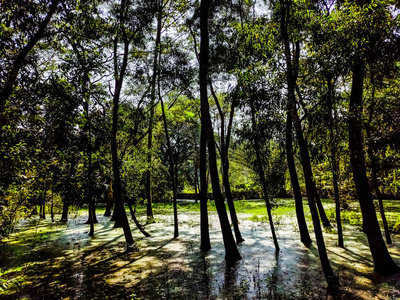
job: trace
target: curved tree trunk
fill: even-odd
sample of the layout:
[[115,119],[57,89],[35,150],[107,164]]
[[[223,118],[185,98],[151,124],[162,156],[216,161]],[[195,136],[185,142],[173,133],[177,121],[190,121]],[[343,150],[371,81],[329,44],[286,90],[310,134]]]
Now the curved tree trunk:
[[136,226],[142,234],[146,236],[146,237],[150,237],[151,235],[146,231],[145,230],[136,217],[135,211],[136,211],[136,207],[135,205],[135,210],[134,210],[133,210],[131,201],[128,197],[127,203],[131,214],[132,219],[134,222]]

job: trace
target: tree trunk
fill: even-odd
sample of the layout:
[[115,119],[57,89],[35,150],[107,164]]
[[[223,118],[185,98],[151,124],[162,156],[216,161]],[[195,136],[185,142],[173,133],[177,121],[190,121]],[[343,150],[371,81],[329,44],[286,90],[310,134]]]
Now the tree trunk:
[[156,88],[156,83],[158,67],[158,59],[160,43],[161,38],[162,20],[162,3],[158,2],[157,23],[157,28],[155,45],[153,63],[153,73],[151,81],[151,92],[150,99],[151,97],[150,108],[150,114],[148,136],[148,160],[149,168],[146,174],[146,183],[147,205],[147,216],[149,220],[154,219],[153,215],[152,204],[153,200],[152,189],[152,180],[151,169],[152,155],[153,133],[153,127],[155,110]]
[[288,166],[292,185],[295,200],[296,214],[300,232],[301,242],[307,244],[311,243],[311,240],[308,229],[304,214],[303,202],[300,188],[297,175],[294,158],[293,152],[292,139],[292,118],[290,113],[287,114],[286,131],[286,150]]
[[174,236],[175,238],[179,236],[178,220],[177,209],[177,190],[175,177],[175,173],[173,156],[172,149],[168,132],[168,128],[167,123],[164,106],[163,100],[159,94],[162,110],[163,119],[165,132],[168,148],[170,159],[170,172],[172,181],[173,195],[174,220]]
[[[266,204],[269,221],[271,231],[273,238],[274,243],[276,252],[278,252],[280,248],[277,239],[274,227],[272,216],[270,201],[269,201],[267,185],[265,177],[264,170],[262,166],[261,156],[258,142],[257,138],[254,138],[254,145],[256,153],[256,157],[258,168],[259,177],[262,185],[265,203]],[[256,136],[257,130],[255,115],[255,112],[253,100],[252,98],[250,101],[251,110],[252,128],[252,129],[254,137]]]
[[105,196],[107,200],[106,210],[105,211],[104,216],[111,216],[111,212],[114,205],[114,198],[112,190],[112,185],[113,185],[112,181],[111,181],[109,186],[105,194]]
[[322,232],[321,226],[315,201],[315,195],[313,177],[307,142],[304,138],[301,125],[300,119],[297,112],[295,94],[295,89],[298,72],[298,62],[300,55],[300,47],[299,42],[296,42],[294,64],[294,68],[292,65],[292,58],[288,33],[287,28],[291,14],[290,15],[291,4],[281,0],[281,28],[284,47],[287,70],[288,102],[290,109],[287,113],[291,113],[293,122],[295,128],[301,156],[303,169],[306,185],[308,201],[313,222],[314,230],[319,254],[322,268],[329,287],[336,288],[339,286],[338,279],[334,274],[328,258]]
[[46,199],[47,189],[46,181],[45,179],[43,186],[43,190],[41,198],[40,219],[46,219],[45,212]]
[[[111,145],[112,163],[114,182],[114,188],[113,188],[115,200],[115,209],[118,213],[118,218],[122,225],[127,246],[127,251],[132,251],[134,242],[126,213],[122,196],[122,190],[120,174],[120,162],[118,158],[117,147],[118,117],[119,101],[122,88],[123,80],[127,66],[129,49],[129,42],[125,36],[124,44],[123,60],[118,73],[118,40],[116,36],[114,40],[114,65],[115,87],[113,98],[112,132],[111,137]],[[125,11],[124,5],[122,5],[121,12]],[[122,12],[120,22],[124,21],[126,17],[122,20]]]
[[[334,123],[334,118],[332,117],[333,107],[333,88],[332,77],[329,72],[327,76],[328,96],[328,109],[327,113],[328,119],[328,125],[330,133],[329,143],[330,153],[330,161],[333,180],[335,203],[336,220],[338,236],[338,247],[344,248],[343,233],[341,221],[341,212],[340,197],[338,185],[338,173],[340,169],[339,166],[339,162],[337,159],[337,144],[335,140]],[[335,115],[336,117],[336,111],[334,111]]]
[[371,155],[370,153],[371,161],[371,170],[373,182],[375,190],[379,205],[379,209],[381,216],[383,225],[387,244],[392,244],[392,242],[388,226],[388,223],[385,215],[383,202],[383,198],[381,193],[379,184],[377,176],[376,165],[375,157],[373,153],[373,150],[371,148]]
[[[129,197],[127,202],[132,218],[132,219],[137,227],[141,233],[147,237],[150,237],[151,235],[145,231],[145,230],[141,224],[139,222],[136,217],[135,211],[133,210],[131,200],[130,201]],[[135,209],[136,211],[136,206]]]
[[201,129],[200,152],[200,220],[201,242],[200,249],[205,252],[209,251],[211,248],[209,233],[209,229],[208,210],[207,206],[208,202],[208,197],[207,166],[207,140],[205,130],[204,118],[201,118]]
[[63,206],[62,215],[60,221],[61,222],[67,222],[68,220],[69,201],[68,197],[66,197],[63,202]]
[[381,233],[373,202],[372,195],[369,186],[366,171],[364,154],[363,149],[362,122],[361,118],[362,114],[363,80],[364,82],[364,66],[360,58],[355,64],[353,70],[352,86],[350,98],[349,119],[349,146],[351,157],[351,163],[354,181],[360,204],[363,220],[363,231],[366,233],[375,267],[375,271],[384,275],[391,275],[400,272],[399,266],[394,262],[389,253]]
[[338,234],[338,247],[344,248],[343,233],[341,221],[340,210],[340,198],[338,186],[338,180],[336,164],[336,158],[332,163],[334,164],[333,168],[335,168],[332,173],[333,177],[334,192],[335,200],[336,219]]
[[88,221],[84,224],[89,224],[90,226],[89,236],[94,236],[94,224],[98,223],[95,212],[95,205],[94,200],[91,193],[92,181],[92,159],[91,138],[90,109],[89,105],[90,97],[89,90],[88,90],[90,82],[89,81],[89,75],[86,71],[84,75],[83,86],[84,96],[86,99],[84,106],[85,112],[86,121],[87,141],[86,139],[87,147],[87,152],[88,162],[87,171],[86,194],[86,201],[88,204]]
[[225,138],[225,116],[219,103],[219,100],[214,92],[211,80],[209,81],[210,89],[218,109],[220,117],[221,123],[220,151],[223,187],[227,201],[231,219],[234,229],[235,236],[237,245],[238,244],[242,243],[244,240],[241,235],[238,223],[239,224],[232,195],[230,187],[229,172],[229,161],[228,154],[230,141],[231,131],[233,121],[234,113],[234,105],[232,102],[230,114],[227,133]]
[[372,102],[369,108],[369,118],[368,122],[366,126],[366,130],[368,142],[368,148],[367,152],[370,160],[371,166],[371,170],[372,178],[376,195],[378,199],[379,206],[379,210],[381,215],[383,225],[387,244],[392,244],[392,242],[385,213],[384,211],[383,200],[378,179],[377,171],[376,158],[374,153],[373,140],[371,136],[371,123],[373,118],[375,102],[375,92],[373,89]]
[[[70,203],[70,199],[73,197],[71,189],[67,193],[67,197],[65,197],[63,204],[63,209],[61,218],[60,222],[67,222],[68,220],[68,212]],[[75,172],[75,156],[72,155],[70,165],[70,175],[71,177],[74,176]]]
[[332,227],[329,220],[326,215],[325,211],[316,186],[315,181],[313,181],[313,185],[314,191],[315,199],[317,206],[319,214],[319,216],[324,227],[329,228],[331,228]]
[[235,262],[241,259],[241,257],[236,245],[230,226],[228,217],[221,190],[218,173],[215,144],[208,102],[207,89],[209,49],[208,16],[210,1],[208,0],[201,0],[200,9],[200,30],[201,34],[200,51],[200,70],[199,74],[200,80],[200,95],[201,107],[202,129],[205,132],[206,136],[209,153],[209,165],[213,191],[214,195],[214,199],[220,222],[225,249],[226,254],[225,259],[231,262]]
[[198,188],[199,184],[198,175],[198,157],[197,143],[195,140],[194,145],[194,173],[195,184],[194,182],[195,188],[195,203],[199,202],[198,201]]
[[229,210],[232,223],[233,224],[236,241],[237,245],[243,242],[244,240],[242,237],[239,227],[239,223],[236,212],[232,194],[230,186],[229,173],[229,162],[227,157],[226,156],[226,152],[222,154],[226,157],[222,159],[223,171],[223,181],[225,188],[225,193],[227,200]]
[[53,186],[52,184],[51,197],[51,209],[50,207],[51,219],[54,224],[55,219],[54,218],[54,199]]

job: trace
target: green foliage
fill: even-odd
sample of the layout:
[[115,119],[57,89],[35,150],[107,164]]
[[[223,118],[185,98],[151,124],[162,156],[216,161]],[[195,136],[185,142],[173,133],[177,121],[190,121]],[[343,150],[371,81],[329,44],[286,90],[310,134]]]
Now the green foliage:
[[18,267],[13,269],[9,269],[5,271],[1,269],[0,270],[0,295],[10,289],[14,287],[16,287],[19,292],[21,290],[24,279],[23,277],[15,277],[9,278],[10,275],[22,271],[23,267]]

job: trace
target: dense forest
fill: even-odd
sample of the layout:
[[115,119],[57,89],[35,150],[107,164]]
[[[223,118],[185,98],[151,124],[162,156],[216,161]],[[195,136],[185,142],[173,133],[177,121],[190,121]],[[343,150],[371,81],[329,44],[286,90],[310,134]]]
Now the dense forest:
[[[111,217],[114,228],[122,228],[127,255],[139,249],[132,231],[138,229],[145,237],[151,237],[147,226],[156,222],[154,207],[161,203],[171,203],[168,214],[173,218],[173,237],[180,237],[180,218],[186,214],[180,211],[179,199],[189,199],[198,206],[199,247],[204,254],[214,247],[210,239],[210,202],[215,206],[226,263],[235,263],[244,257],[239,245],[246,242],[235,206],[244,199],[262,199],[266,210],[267,229],[276,253],[282,249],[273,216],[281,198],[293,199],[298,240],[306,246],[315,241],[319,266],[331,291],[339,289],[339,279],[330,261],[324,238],[326,232],[335,232],[337,247],[345,248],[341,216],[354,201],[359,205],[361,230],[367,240],[374,271],[387,277],[400,273],[398,256],[395,260],[387,249],[400,229],[400,215],[396,213],[394,222],[388,222],[385,215],[386,201],[400,199],[400,10],[397,0],[272,0],[268,1],[232,0],[171,1],[167,0],[138,1],[128,0],[8,0],[0,2],[0,242],[5,244],[22,220],[51,218],[52,223],[66,223],[71,220],[71,212],[80,209],[87,211],[86,228],[90,237],[95,237],[99,215]],[[326,213],[323,198],[333,204],[333,214]],[[140,218],[139,207],[144,211],[145,218]]]

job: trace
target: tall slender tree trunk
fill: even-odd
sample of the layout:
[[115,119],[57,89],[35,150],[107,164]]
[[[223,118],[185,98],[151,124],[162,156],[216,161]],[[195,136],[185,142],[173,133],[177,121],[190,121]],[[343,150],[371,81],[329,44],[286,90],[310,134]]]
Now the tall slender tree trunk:
[[[257,138],[254,138],[254,145],[256,153],[256,157],[258,168],[259,177],[262,185],[264,197],[265,204],[266,204],[269,221],[271,232],[273,239],[275,247],[276,252],[278,252],[280,248],[277,239],[274,227],[272,216],[272,210],[269,199],[267,185],[264,172],[262,165],[260,150],[259,145]],[[257,129],[255,115],[255,110],[253,100],[252,98],[250,101],[251,109],[252,129],[254,136],[258,132]]]
[[52,180],[51,195],[51,209],[50,207],[51,219],[54,224],[55,219],[54,218],[54,199],[53,186],[53,182]]
[[303,202],[300,187],[298,180],[295,164],[293,151],[292,138],[292,118],[290,113],[287,113],[286,130],[286,152],[289,171],[295,200],[296,214],[299,227],[301,242],[307,244],[311,243],[311,239],[309,233],[304,213]]
[[231,130],[233,122],[234,113],[235,107],[233,102],[231,108],[228,125],[228,129],[225,137],[225,115],[219,103],[219,100],[214,92],[211,80],[209,82],[211,92],[213,96],[219,112],[221,123],[220,152],[221,161],[222,177],[222,182],[226,197],[232,223],[233,224],[236,241],[237,244],[241,244],[244,240],[241,235],[239,227],[239,223],[236,212],[231,190],[230,186],[229,173],[229,160],[228,156],[230,141],[231,134]]
[[300,150],[304,175],[306,184],[307,194],[308,201],[313,222],[314,230],[322,268],[329,287],[335,288],[339,286],[338,279],[334,274],[329,261],[323,237],[322,230],[315,201],[315,193],[311,163],[309,155],[307,142],[304,138],[301,125],[296,106],[295,89],[298,71],[298,62],[300,55],[300,49],[299,42],[296,43],[295,51],[294,68],[292,65],[292,61],[289,37],[287,30],[287,26],[290,21],[291,13],[291,3],[284,0],[281,0],[281,29],[284,47],[287,71],[288,99],[290,109],[287,113],[291,113]]
[[[97,223],[97,220],[95,212],[95,205],[93,197],[92,197],[90,189],[88,189],[87,193],[89,208],[89,217],[87,222],[88,224],[89,222],[90,226],[89,236],[94,236],[94,223]],[[90,126],[89,124],[88,135],[88,183],[88,187],[92,187],[91,183],[92,179],[91,177],[92,169],[92,155],[91,151],[90,130]],[[87,113],[88,115],[89,113],[89,109]]]
[[152,161],[153,132],[153,128],[155,109],[157,75],[158,73],[158,59],[160,43],[161,39],[162,19],[162,2],[158,0],[157,3],[158,8],[157,17],[157,28],[155,45],[153,63],[153,73],[151,81],[151,94],[149,126],[148,135],[148,160],[149,168],[146,174],[146,182],[147,204],[147,216],[150,220],[154,218],[153,215],[152,204],[153,200],[152,189],[152,173],[151,169]]
[[239,223],[234,203],[230,185],[229,174],[229,162],[226,153],[222,154],[226,157],[222,159],[223,171],[223,181],[225,188],[225,193],[227,200],[229,210],[232,223],[233,224],[236,241],[237,244],[241,244],[244,240],[241,234],[239,227]]
[[339,192],[338,183],[337,169],[336,165],[337,163],[335,158],[332,163],[333,165],[332,169],[333,181],[334,189],[335,205],[336,219],[338,235],[338,247],[344,248],[343,233],[341,221],[340,200],[340,196]]
[[84,106],[86,121],[86,127],[87,141],[86,139],[87,147],[87,152],[88,162],[87,171],[86,194],[86,201],[88,204],[88,219],[86,223],[90,225],[89,236],[94,236],[94,224],[98,223],[95,212],[95,205],[94,200],[91,193],[92,181],[92,158],[91,135],[90,112],[90,100],[89,87],[90,83],[89,79],[89,75],[87,71],[85,71],[84,76],[83,82],[83,86],[84,96],[86,99]]
[[374,187],[376,195],[378,199],[379,209],[384,229],[386,241],[387,244],[392,244],[392,242],[388,226],[388,224],[384,210],[383,199],[380,189],[377,172],[376,163],[376,158],[373,152],[372,146],[370,145],[369,144],[368,148],[371,165],[371,170]]
[[[114,184],[115,209],[118,213],[118,218],[121,223],[127,245],[127,251],[133,251],[133,246],[134,242],[125,209],[122,194],[122,190],[120,172],[120,162],[118,157],[117,146],[118,118],[119,103],[124,77],[128,62],[129,46],[129,39],[128,41],[124,33],[124,48],[122,62],[120,65],[118,61],[118,40],[115,36],[114,43],[114,51],[113,55],[114,65],[114,71],[115,85],[113,98],[112,125],[111,144],[112,164]],[[121,0],[121,17],[120,22],[124,22],[127,18],[126,14],[125,1]]]
[[349,118],[349,145],[351,157],[351,163],[354,181],[360,205],[363,218],[363,230],[366,234],[374,263],[375,271],[384,275],[391,275],[400,272],[399,266],[394,262],[389,253],[381,233],[370,189],[366,172],[365,161],[363,147],[362,124],[362,105],[364,74],[364,66],[360,57],[353,67],[352,84],[350,99]]
[[200,220],[201,242],[200,249],[205,252],[209,251],[211,248],[209,232],[208,207],[207,209],[208,200],[208,196],[207,167],[207,140],[205,130],[205,126],[203,118],[201,118],[201,127],[200,150]]
[[217,165],[215,144],[209,108],[207,92],[209,49],[208,16],[209,14],[210,0],[201,0],[200,9],[200,30],[201,34],[200,51],[200,71],[199,75],[200,79],[200,96],[201,106],[202,130],[205,131],[209,153],[209,165],[214,198],[215,203],[220,222],[225,249],[225,259],[231,262],[235,262],[241,259],[241,257],[236,245],[230,226],[228,217],[220,185]]
[[168,127],[165,112],[163,100],[162,101],[161,95],[159,95],[162,109],[163,119],[165,132],[168,148],[170,160],[170,174],[172,182],[173,194],[173,198],[174,220],[174,236],[175,238],[179,236],[178,220],[177,207],[177,190],[175,177],[175,173],[173,155],[168,131]]
[[368,122],[366,126],[366,130],[368,142],[368,146],[367,151],[370,161],[371,165],[371,173],[375,191],[377,198],[378,198],[379,208],[383,225],[387,244],[392,244],[392,242],[389,230],[387,221],[384,210],[383,199],[380,189],[378,178],[377,164],[376,159],[374,152],[374,148],[373,141],[371,134],[371,123],[373,118],[375,102],[375,92],[373,89],[372,102],[369,108],[369,118]]
[[341,219],[341,210],[339,189],[338,184],[339,162],[337,159],[337,147],[335,139],[334,119],[331,112],[335,112],[334,114],[336,117],[336,111],[333,110],[333,92],[334,90],[332,80],[332,76],[328,73],[327,79],[328,93],[328,109],[327,113],[328,119],[328,126],[330,133],[329,141],[330,155],[330,161],[333,180],[334,193],[335,201],[335,208],[336,220],[338,236],[338,247],[344,248],[343,233]]
[[[113,116],[112,129],[111,144],[112,160],[114,180],[114,184],[115,208],[118,212],[118,218],[121,221],[127,245],[127,250],[130,250],[134,242],[130,228],[123,202],[122,195],[121,179],[120,178],[119,161],[117,151],[117,144],[116,137],[117,139],[118,121],[119,95],[122,87],[122,78],[116,80],[116,90],[114,94],[113,101]],[[128,48],[126,44],[126,57]]]

